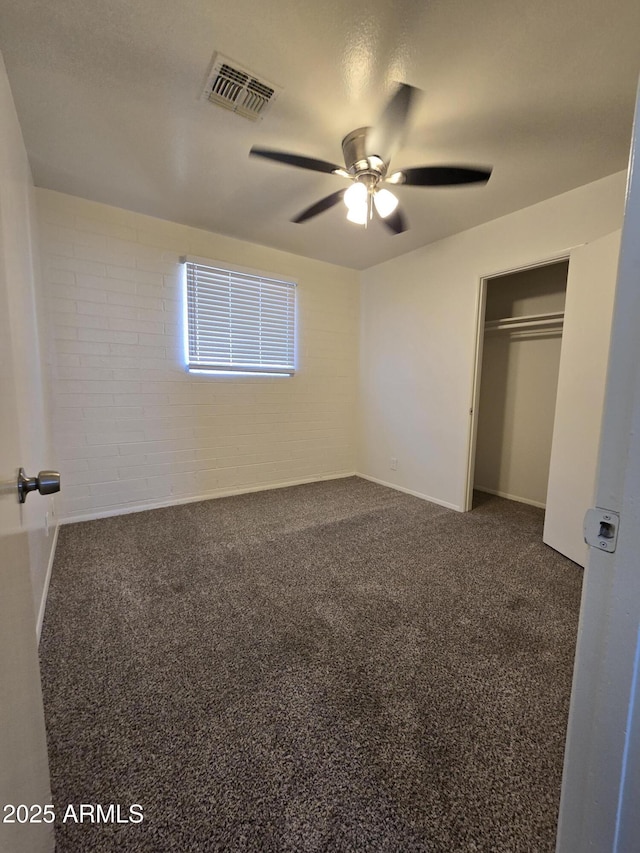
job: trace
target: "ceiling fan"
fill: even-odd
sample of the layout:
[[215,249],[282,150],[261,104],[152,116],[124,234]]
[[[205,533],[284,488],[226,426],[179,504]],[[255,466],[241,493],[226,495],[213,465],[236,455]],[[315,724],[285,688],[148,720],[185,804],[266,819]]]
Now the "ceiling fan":
[[350,180],[352,185],[323,198],[301,212],[291,221],[302,223],[329,209],[343,200],[348,208],[347,219],[364,227],[376,215],[395,235],[408,229],[406,218],[400,210],[397,197],[382,184],[414,186],[446,186],[488,182],[492,168],[474,168],[458,165],[420,166],[389,172],[390,162],[402,139],[418,89],[406,84],[399,84],[375,128],[364,127],[351,131],[342,141],[345,168],[329,162],[287,152],[253,146],[250,155],[309,170],[334,174]]

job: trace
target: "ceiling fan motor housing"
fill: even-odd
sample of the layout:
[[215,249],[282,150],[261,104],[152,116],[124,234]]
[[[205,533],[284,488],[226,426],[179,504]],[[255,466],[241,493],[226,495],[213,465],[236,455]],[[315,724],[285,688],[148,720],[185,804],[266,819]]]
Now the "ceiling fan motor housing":
[[366,141],[370,128],[364,127],[353,130],[343,138],[342,147],[346,168],[355,178],[368,184],[372,183],[376,184],[386,176],[387,166],[381,158],[375,155],[367,155],[366,146]]

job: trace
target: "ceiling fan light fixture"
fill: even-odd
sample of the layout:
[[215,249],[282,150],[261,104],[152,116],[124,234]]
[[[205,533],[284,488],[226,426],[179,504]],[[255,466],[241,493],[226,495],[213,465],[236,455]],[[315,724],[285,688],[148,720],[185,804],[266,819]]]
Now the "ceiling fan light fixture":
[[368,193],[367,187],[363,183],[356,181],[347,189],[344,195],[344,200],[345,204],[350,211],[353,209],[359,209],[363,206],[366,210],[367,195]]
[[362,203],[352,205],[349,209],[347,215],[347,220],[359,225],[366,225],[368,216],[368,207],[366,199],[361,202]]
[[384,189],[379,189],[374,194],[373,199],[377,212],[382,218],[385,218],[392,214],[396,209],[398,205],[398,200],[395,195],[388,190]]

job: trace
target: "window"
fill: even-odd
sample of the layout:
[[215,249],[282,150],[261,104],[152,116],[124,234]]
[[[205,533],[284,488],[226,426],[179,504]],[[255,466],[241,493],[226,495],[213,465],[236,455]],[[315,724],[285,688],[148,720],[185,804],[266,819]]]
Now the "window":
[[185,350],[187,369],[191,371],[214,373],[238,373],[292,375],[295,371],[295,303],[296,283],[249,270],[217,265],[215,261],[207,261],[188,257],[182,259],[185,266],[184,296],[185,300]]

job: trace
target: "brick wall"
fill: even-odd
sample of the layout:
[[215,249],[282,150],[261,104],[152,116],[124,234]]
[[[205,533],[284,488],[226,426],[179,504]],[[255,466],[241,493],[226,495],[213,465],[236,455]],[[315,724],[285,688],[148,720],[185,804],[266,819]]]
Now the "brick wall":
[[[36,193],[42,250],[42,266],[54,347],[53,384],[55,450],[63,481],[58,512],[63,519],[97,516],[179,501],[352,473],[355,467],[355,429],[358,335],[358,276],[357,272],[40,188]],[[179,255],[191,254],[283,275],[298,280],[298,370],[294,378],[192,376],[184,371]]]

